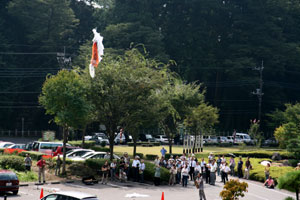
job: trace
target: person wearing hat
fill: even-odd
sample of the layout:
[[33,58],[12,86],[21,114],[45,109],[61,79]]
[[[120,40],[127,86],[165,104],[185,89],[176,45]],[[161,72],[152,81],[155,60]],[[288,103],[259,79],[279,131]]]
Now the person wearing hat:
[[298,163],[296,168],[294,169],[298,171],[299,169],[300,171],[300,163]]
[[139,168],[141,164],[139,160],[139,156],[135,156],[135,158],[132,163],[133,175],[134,181],[137,182],[139,181]]

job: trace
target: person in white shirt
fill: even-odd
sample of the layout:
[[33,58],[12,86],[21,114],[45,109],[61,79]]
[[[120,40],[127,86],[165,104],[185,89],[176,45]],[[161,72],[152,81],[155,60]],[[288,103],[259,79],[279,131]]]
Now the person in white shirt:
[[226,159],[223,154],[221,161],[221,162],[225,163],[226,161]]
[[194,169],[196,165],[196,162],[194,157],[193,156],[189,162],[189,168],[190,180],[193,181],[194,179]]
[[177,173],[177,169],[175,164],[174,163],[170,169],[170,174],[169,183],[170,187],[171,185],[175,185],[175,178]]
[[145,166],[146,168],[144,161],[145,160],[141,160],[141,163],[139,169],[140,180],[143,184],[144,180],[144,176]]
[[226,181],[228,181],[228,173],[230,172],[230,168],[229,168],[227,163],[224,163],[222,166],[222,170],[221,168],[222,174],[222,180],[224,183],[225,185]]
[[214,156],[212,152],[211,152],[208,157],[208,160],[211,161],[214,159]]
[[201,168],[201,166],[199,162],[197,162],[195,167],[194,170],[195,177],[197,177],[199,173],[202,173]]
[[181,175],[182,165],[181,160],[178,160],[177,164],[176,165],[177,170],[176,181],[177,184],[180,184],[181,180]]
[[183,169],[182,167],[181,175],[182,173],[182,185],[183,187],[187,187],[187,181],[189,176],[189,172],[188,167],[186,164]]
[[160,164],[160,160],[158,155],[154,161],[155,166]]
[[217,168],[217,164],[215,159],[213,159],[210,165],[210,185],[215,185],[216,176]]
[[236,164],[233,156],[231,156],[230,161],[229,167],[230,167],[232,177],[233,176],[235,176],[235,171],[234,173],[235,166]]
[[134,180],[134,181],[138,182],[139,180],[139,169],[141,162],[140,164],[139,157],[137,156],[135,156],[135,158],[132,163],[133,172]]

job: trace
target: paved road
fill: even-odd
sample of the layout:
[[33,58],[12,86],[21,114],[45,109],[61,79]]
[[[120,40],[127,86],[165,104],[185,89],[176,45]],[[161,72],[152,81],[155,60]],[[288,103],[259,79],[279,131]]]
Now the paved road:
[[[162,192],[166,193],[165,194],[165,200],[199,200],[198,192],[193,185],[189,184],[187,188],[183,188],[178,185],[173,187],[167,186],[156,187],[151,185],[140,184],[134,183],[110,183],[107,185],[98,184],[93,186],[88,186],[84,185],[79,182],[76,182],[71,184],[48,184],[43,186],[45,195],[52,191],[69,191],[74,190],[97,195],[100,200],[118,200],[133,199],[138,200],[142,199],[149,200],[160,200]],[[282,200],[289,196],[295,197],[295,195],[286,191],[278,190],[273,190],[262,187],[261,183],[257,183],[252,181],[247,181],[249,185],[248,192],[243,199],[248,200]],[[34,200],[38,200],[39,198],[41,186],[36,186],[31,184],[27,187],[21,187],[18,196],[9,195],[7,199]],[[205,193],[208,200],[220,200],[219,194],[224,185],[217,181],[216,186],[205,185]],[[137,197],[129,198],[125,196],[127,195],[134,194],[135,193],[143,195],[147,195],[147,197]],[[219,177],[217,180],[219,181]]]

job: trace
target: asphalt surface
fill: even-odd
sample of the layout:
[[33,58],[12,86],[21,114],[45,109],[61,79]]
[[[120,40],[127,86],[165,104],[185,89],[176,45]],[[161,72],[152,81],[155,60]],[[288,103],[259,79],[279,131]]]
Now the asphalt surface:
[[[73,183],[49,184],[41,186],[37,186],[30,182],[28,186],[21,187],[17,196],[7,193],[8,197],[7,199],[34,200],[39,200],[41,189],[42,187],[44,191],[44,195],[54,192],[63,191],[80,191],[86,193],[95,194],[101,200],[120,200],[131,199],[138,200],[142,199],[149,200],[161,199],[162,192],[164,192],[165,200],[199,200],[198,191],[192,183],[190,182],[187,188],[184,188],[178,185],[174,186],[162,186],[156,187],[152,185],[142,184],[130,182],[124,183],[114,182],[110,182],[106,185],[98,184],[91,186],[84,185],[80,182],[75,182]],[[282,190],[264,188],[261,183],[259,183],[252,181],[246,181],[249,186],[248,191],[243,199],[248,200],[283,200],[287,197],[290,196],[295,198],[295,194]],[[205,193],[208,200],[220,200],[219,194],[223,188],[223,184],[219,182],[221,178],[217,178],[216,186],[213,186],[205,184]],[[138,195],[142,195],[144,197],[135,197]],[[4,196],[0,196],[1,200]]]

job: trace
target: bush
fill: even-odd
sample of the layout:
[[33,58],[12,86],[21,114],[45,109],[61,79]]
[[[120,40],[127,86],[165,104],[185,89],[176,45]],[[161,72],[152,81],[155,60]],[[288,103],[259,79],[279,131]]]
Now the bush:
[[142,153],[136,153],[136,156],[139,156],[141,160],[142,158],[143,160],[144,154]]
[[4,150],[4,148],[0,148],[0,153],[3,154]]
[[24,151],[20,153],[19,152],[19,156],[26,157],[26,154],[30,154],[28,155],[30,156],[32,160],[39,160],[41,156],[46,155],[44,154],[39,152],[33,151]]
[[94,170],[86,165],[86,163],[82,162],[73,162],[69,167],[68,169],[71,174],[73,175],[82,177],[87,176],[95,176],[96,174],[96,170]]
[[[234,155],[238,157],[240,156],[244,157],[257,158],[267,158],[271,159],[272,156],[274,152],[272,151],[261,150],[259,151],[245,151],[233,152]],[[280,156],[281,154],[282,159],[294,159],[294,155],[291,153],[283,151],[281,153],[279,150]],[[222,153],[217,153],[214,155],[218,156],[221,155],[226,155],[226,151],[224,154],[224,152]]]
[[[157,146],[160,146],[160,143],[158,142],[136,142],[137,147],[138,146],[147,145]],[[130,146],[134,146],[134,143],[132,142],[128,142],[127,145]]]
[[93,170],[101,170],[102,165],[104,165],[105,161],[109,161],[109,159],[88,159],[83,163],[85,163],[87,167],[91,168]]
[[295,200],[295,199],[291,197],[288,197],[283,200]]
[[106,147],[102,147],[97,145],[90,148],[93,149],[91,150],[102,152],[110,152],[110,149]]
[[146,160],[152,161],[156,159],[157,155],[151,154],[146,154]]
[[[84,146],[82,148],[90,149],[91,148],[96,145],[96,142],[94,141],[85,141]],[[68,141],[68,145],[69,144],[73,146],[77,146],[81,147],[82,145],[82,141],[80,140],[76,141]]]
[[19,156],[9,155],[11,156],[1,156],[0,161],[0,165],[2,169],[13,169],[19,171],[25,171],[24,158]]
[[16,175],[17,175],[20,182],[32,182],[38,180],[38,178],[37,173],[36,173],[33,171],[21,172],[15,171]]
[[289,160],[288,161],[289,165],[293,167],[297,167],[298,161],[298,160],[291,159]]

